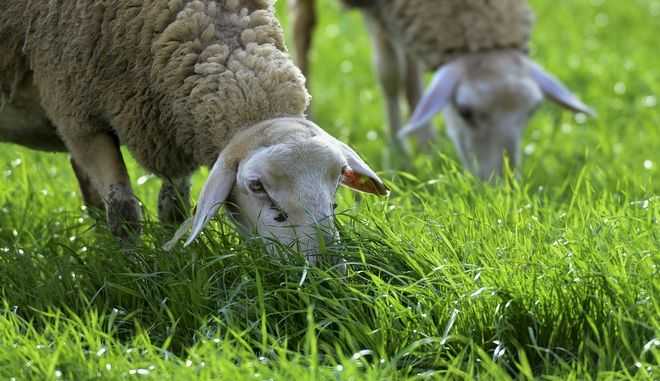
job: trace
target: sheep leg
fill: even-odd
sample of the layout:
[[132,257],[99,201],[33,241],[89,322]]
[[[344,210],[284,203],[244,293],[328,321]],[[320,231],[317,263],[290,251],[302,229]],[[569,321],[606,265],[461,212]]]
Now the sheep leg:
[[390,137],[395,150],[399,153],[405,154],[405,150],[397,138],[397,133],[402,128],[400,102],[400,96],[401,90],[400,86],[403,81],[398,52],[394,42],[387,37],[387,34],[379,20],[375,17],[365,12],[365,20],[371,36],[374,48],[374,63],[376,67],[378,77],[385,99],[386,109],[390,132]]
[[[405,85],[406,89],[406,98],[411,114],[414,112],[423,94],[424,86],[421,69],[418,63],[413,57],[406,55],[405,59],[406,71]],[[415,133],[415,136],[419,147],[427,151],[436,139],[437,135],[432,123],[428,122],[424,128]]]
[[299,67],[305,77],[308,77],[309,71],[309,53],[311,49],[313,36],[313,32],[317,22],[317,18],[315,0],[289,0],[289,9],[292,16],[292,22],[294,38],[295,58],[296,63]]
[[171,180],[164,180],[160,190],[158,202],[158,213],[161,223],[169,225],[179,225],[184,222],[188,215],[190,208],[190,190],[191,184],[189,176],[184,178]]
[[93,185],[91,180],[80,166],[76,162],[71,156],[70,162],[79,184],[84,203],[90,212],[98,211],[105,212],[105,206],[102,197]]
[[127,170],[121,154],[118,142],[114,136],[104,133],[65,138],[78,170],[84,173],[103,200],[105,207],[107,220],[111,233],[122,240],[129,240],[140,230],[139,223],[141,216],[140,204],[133,194]]

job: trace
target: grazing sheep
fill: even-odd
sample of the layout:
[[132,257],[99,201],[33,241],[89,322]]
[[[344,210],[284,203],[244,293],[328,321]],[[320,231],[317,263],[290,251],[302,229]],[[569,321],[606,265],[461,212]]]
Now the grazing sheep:
[[272,0],[155,0],[37,1],[5,0],[0,7],[0,91],[4,106],[0,111],[0,140],[40,149],[69,152],[86,202],[95,207],[104,209],[113,234],[126,238],[139,223],[140,213],[119,148],[123,143],[141,165],[165,180],[159,199],[159,215],[164,222],[181,223],[185,217],[190,174],[202,165],[213,166],[200,197],[192,223],[191,243],[224,202],[231,206],[232,214],[243,230],[290,244],[299,238],[301,247],[311,253],[318,247],[317,234],[319,225],[332,236],[334,194],[339,183],[369,193],[386,194],[387,190],[376,174],[349,148],[303,117],[309,97],[304,86],[304,78],[285,52],[281,27],[274,15]]
[[[391,130],[402,138],[409,134],[427,131],[425,136],[432,137],[430,121],[437,112],[444,111],[448,133],[455,145],[464,166],[484,180],[502,172],[504,154],[508,155],[511,166],[520,163],[520,142],[523,130],[529,118],[545,97],[572,111],[593,114],[592,110],[578,99],[556,79],[527,57],[527,48],[533,25],[533,14],[526,0],[389,0],[371,0],[363,2],[350,1],[351,5],[361,9],[373,38],[379,75],[385,94]],[[426,70],[436,71],[435,78],[417,107],[409,125],[399,131],[401,124],[399,101],[402,83],[407,83],[408,98],[419,82],[415,61],[420,62]]]

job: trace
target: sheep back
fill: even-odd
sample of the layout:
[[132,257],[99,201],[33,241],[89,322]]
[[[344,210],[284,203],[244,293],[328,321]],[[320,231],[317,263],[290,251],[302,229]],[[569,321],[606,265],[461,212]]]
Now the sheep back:
[[0,81],[23,60],[31,70],[45,110],[64,138],[105,130],[116,134],[142,166],[161,176],[178,177],[187,175],[199,166],[212,164],[236,132],[258,122],[282,116],[302,116],[309,100],[302,75],[289,58],[283,40],[283,31],[274,14],[273,0],[111,0],[67,1],[5,0],[0,9],[0,35],[8,38],[0,43],[0,52],[13,47],[13,63],[0,62]]
[[436,69],[459,55],[488,50],[510,48],[527,51],[534,22],[533,13],[526,0],[380,0],[367,11],[373,12],[381,21],[388,32],[405,46],[430,69]]

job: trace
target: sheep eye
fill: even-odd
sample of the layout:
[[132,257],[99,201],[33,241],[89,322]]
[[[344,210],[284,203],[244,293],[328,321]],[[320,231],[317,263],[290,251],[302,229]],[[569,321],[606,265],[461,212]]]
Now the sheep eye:
[[463,120],[468,123],[473,123],[475,118],[475,113],[472,107],[460,106],[458,108],[458,113]]
[[337,203],[333,203],[332,206],[333,210],[336,210],[338,208],[338,204]]
[[257,193],[265,193],[265,189],[261,181],[259,180],[253,180],[248,183],[248,187],[252,192]]

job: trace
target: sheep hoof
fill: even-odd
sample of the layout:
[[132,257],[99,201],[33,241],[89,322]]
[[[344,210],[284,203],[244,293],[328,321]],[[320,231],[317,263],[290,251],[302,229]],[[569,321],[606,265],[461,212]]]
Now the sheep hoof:
[[139,203],[128,186],[122,185],[112,185],[106,199],[106,217],[111,233],[123,242],[132,241],[140,234],[141,230],[140,219],[141,221],[141,208]]

